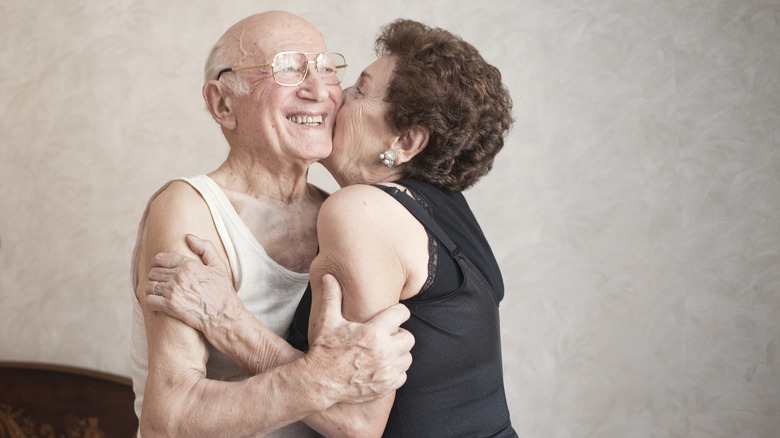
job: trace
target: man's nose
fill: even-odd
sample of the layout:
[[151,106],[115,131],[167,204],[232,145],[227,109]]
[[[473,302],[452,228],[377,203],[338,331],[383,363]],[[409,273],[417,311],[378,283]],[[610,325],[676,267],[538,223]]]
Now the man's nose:
[[316,68],[316,63],[313,61],[309,61],[308,70],[303,82],[299,86],[299,93],[301,97],[318,101],[324,100],[328,98],[328,86],[324,81],[322,77]]

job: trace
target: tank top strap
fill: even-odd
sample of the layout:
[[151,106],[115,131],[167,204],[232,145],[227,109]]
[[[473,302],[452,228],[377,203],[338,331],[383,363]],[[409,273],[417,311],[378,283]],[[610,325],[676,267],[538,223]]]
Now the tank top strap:
[[430,215],[421,204],[400,190],[396,187],[390,187],[377,184],[373,184],[373,186],[379,188],[395,198],[400,203],[431,233],[435,236],[453,258],[459,253],[459,249],[449,236]]

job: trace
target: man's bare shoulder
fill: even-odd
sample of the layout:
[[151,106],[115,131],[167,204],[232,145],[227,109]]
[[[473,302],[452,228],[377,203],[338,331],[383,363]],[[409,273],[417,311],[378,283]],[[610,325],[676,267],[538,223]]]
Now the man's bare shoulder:
[[185,255],[192,256],[191,252],[184,242],[185,235],[189,233],[205,239],[213,240],[216,236],[212,218],[208,206],[197,190],[185,181],[177,180],[168,183],[155,194],[150,201],[145,225],[146,235],[144,246],[150,250],[146,255],[150,256],[157,252],[177,252]]
[[163,211],[171,214],[182,213],[186,213],[186,210],[193,209],[199,209],[205,207],[204,200],[197,190],[187,182],[180,180],[175,180],[168,183],[159,190],[150,200],[149,210]]

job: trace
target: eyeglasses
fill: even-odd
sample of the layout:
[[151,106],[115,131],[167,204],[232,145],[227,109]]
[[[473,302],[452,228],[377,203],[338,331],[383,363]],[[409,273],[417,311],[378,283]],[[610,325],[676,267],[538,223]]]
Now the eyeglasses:
[[309,63],[314,63],[316,70],[327,85],[338,85],[343,78],[347,65],[344,56],[338,53],[328,52],[317,54],[315,60],[310,61],[307,56],[316,54],[306,54],[299,52],[282,52],[276,54],[271,64],[265,64],[225,68],[218,73],[217,79],[218,81],[223,73],[251,69],[271,67],[273,77],[276,83],[283,86],[297,86],[305,80],[308,70]]

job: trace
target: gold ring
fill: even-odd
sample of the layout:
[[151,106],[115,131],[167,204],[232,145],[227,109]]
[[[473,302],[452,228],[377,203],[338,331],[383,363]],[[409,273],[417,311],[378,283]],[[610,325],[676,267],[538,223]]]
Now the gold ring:
[[153,287],[153,294],[158,295],[156,291],[156,286],[160,283],[156,281],[155,282],[155,283]]

